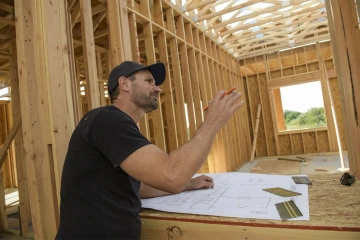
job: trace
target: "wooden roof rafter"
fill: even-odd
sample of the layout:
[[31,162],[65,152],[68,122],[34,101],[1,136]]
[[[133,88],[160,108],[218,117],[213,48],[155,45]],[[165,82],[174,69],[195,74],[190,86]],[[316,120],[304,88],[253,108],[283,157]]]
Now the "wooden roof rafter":
[[[319,41],[329,39],[329,31],[324,0],[227,0],[194,0],[182,1],[182,6],[176,5],[174,0],[168,0],[173,2],[183,13],[187,14],[194,23],[199,27],[206,31],[218,44],[227,49],[229,53],[238,59],[246,55],[256,55],[256,53],[263,54],[267,51],[274,52],[274,49],[280,50],[284,48],[293,47],[307,43],[312,39]],[[194,12],[199,14],[194,16]]]

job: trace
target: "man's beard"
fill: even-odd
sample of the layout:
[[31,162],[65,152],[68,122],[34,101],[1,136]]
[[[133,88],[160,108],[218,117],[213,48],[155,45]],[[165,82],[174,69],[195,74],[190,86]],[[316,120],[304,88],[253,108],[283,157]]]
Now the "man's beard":
[[152,94],[147,95],[143,94],[136,90],[136,87],[135,87],[133,96],[132,97],[132,101],[139,107],[145,110],[146,113],[150,112],[157,109],[158,107],[158,101],[153,98],[154,93],[155,94],[159,95],[154,91],[150,93]]

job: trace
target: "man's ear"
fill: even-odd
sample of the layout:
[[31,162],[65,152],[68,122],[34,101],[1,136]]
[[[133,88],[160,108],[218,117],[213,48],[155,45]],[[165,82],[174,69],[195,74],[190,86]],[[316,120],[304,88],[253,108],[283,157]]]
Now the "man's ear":
[[118,81],[120,89],[124,90],[125,91],[129,91],[129,80],[126,78],[122,76],[118,79]]

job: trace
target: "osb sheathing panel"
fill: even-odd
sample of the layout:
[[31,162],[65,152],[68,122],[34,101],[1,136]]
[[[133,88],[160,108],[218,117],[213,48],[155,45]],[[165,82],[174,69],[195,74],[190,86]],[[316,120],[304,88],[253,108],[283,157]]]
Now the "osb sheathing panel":
[[318,71],[320,68],[319,67],[319,63],[317,62],[312,63],[308,64],[308,71],[310,72],[314,71]]
[[262,103],[262,109],[263,117],[265,124],[265,129],[267,138],[268,150],[268,155],[272,156],[276,154],[276,150],[274,132],[270,106],[268,90],[267,85],[266,78],[265,74],[259,74],[259,86],[261,95]]
[[293,153],[296,154],[304,153],[303,141],[302,140],[302,134],[300,133],[296,133],[298,134],[291,134],[291,137],[293,149]]
[[269,58],[268,63],[268,65],[270,70],[275,70],[280,68],[280,66],[277,57],[276,59],[272,59],[270,60]]
[[327,131],[320,131],[315,134],[317,134],[318,146],[319,149],[317,150],[320,152],[330,152],[330,148],[329,144],[328,133]]
[[270,78],[273,79],[282,77],[281,74],[281,70],[277,70],[275,71],[271,71],[270,74]]
[[317,60],[317,55],[316,51],[312,51],[310,52],[306,52],[306,61],[309,62],[314,61],[312,60]]
[[290,68],[283,69],[283,75],[284,77],[294,75],[294,71],[293,67],[288,67]]
[[[258,106],[261,103],[260,100],[259,90],[257,80],[257,75],[248,77],[248,87],[249,87],[248,91],[251,104],[251,112],[253,125],[255,128],[256,121],[256,117]],[[263,117],[261,114],[260,118],[258,131],[257,140],[256,151],[257,149],[257,156],[267,156],[266,141],[264,126]]]
[[305,64],[306,62],[305,54],[304,53],[300,53],[296,55],[296,60],[298,60],[294,63],[297,64]]
[[305,150],[304,148],[305,153],[316,153],[317,151],[316,141],[316,137],[315,132],[304,132],[303,134],[303,138],[304,144]]
[[292,54],[291,56],[283,57],[281,59],[282,65],[284,68],[289,67],[293,65],[292,60]]
[[298,65],[300,66],[295,66],[295,70],[296,74],[300,74],[305,73],[307,72],[306,65]]
[[280,155],[282,155],[291,154],[292,152],[291,147],[290,134],[285,134],[287,135],[280,135],[278,136],[279,140],[280,150]]
[[332,58],[332,52],[330,47],[330,49],[328,48],[323,48],[319,51],[321,51],[321,54],[324,59],[327,59]]
[[340,136],[341,143],[342,145],[342,149],[345,150],[347,149],[347,146],[345,138],[345,133],[343,115],[341,103],[341,98],[338,85],[337,78],[331,78],[330,80],[329,78],[331,92],[333,100],[336,117],[337,122]]
[[328,60],[323,61],[325,62],[326,69],[334,69],[334,64],[332,59]]

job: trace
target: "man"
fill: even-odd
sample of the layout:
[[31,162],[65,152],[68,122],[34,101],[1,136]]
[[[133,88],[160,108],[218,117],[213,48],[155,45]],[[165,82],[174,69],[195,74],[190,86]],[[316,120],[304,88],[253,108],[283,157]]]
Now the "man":
[[57,239],[139,239],[141,226],[139,215],[141,208],[140,198],[146,198],[160,196],[189,190],[213,187],[213,182],[211,178],[203,175],[199,177],[191,179],[206,159],[218,130],[225,125],[233,114],[243,103],[234,103],[240,98],[240,94],[234,92],[222,98],[224,91],[219,91],[209,106],[204,121],[190,141],[168,154],[154,145],[140,133],[137,124],[144,114],[158,108],[159,86],[165,81],[165,64],[159,63],[145,67],[135,62],[125,61],[111,71],[108,81],[109,96],[111,96],[112,105],[91,110],[80,121],[71,138],[63,169],[61,188],[60,224]]

